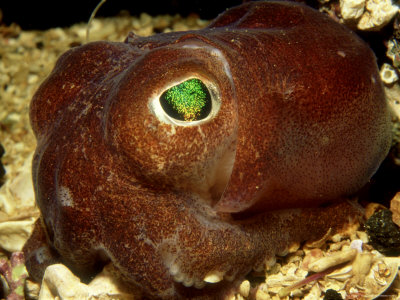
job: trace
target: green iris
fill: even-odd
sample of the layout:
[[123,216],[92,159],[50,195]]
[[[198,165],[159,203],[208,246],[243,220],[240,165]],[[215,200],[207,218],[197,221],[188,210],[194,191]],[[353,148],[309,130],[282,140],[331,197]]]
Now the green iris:
[[207,88],[201,80],[197,79],[190,79],[172,87],[164,92],[160,97],[160,103],[165,112],[171,117],[183,121],[194,121],[203,119],[207,117],[211,110],[211,97]]

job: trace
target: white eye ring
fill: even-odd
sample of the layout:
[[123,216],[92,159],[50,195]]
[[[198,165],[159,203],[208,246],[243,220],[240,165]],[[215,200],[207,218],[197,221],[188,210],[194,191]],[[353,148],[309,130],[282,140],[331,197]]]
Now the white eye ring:
[[[221,105],[221,101],[220,92],[217,86],[209,80],[195,76],[191,76],[180,80],[171,82],[167,85],[158,93],[153,95],[149,100],[149,108],[153,115],[155,115],[161,122],[172,125],[183,126],[194,126],[199,125],[208,121],[215,117],[219,110]],[[198,79],[202,81],[207,88],[210,94],[211,98],[211,110],[207,117],[203,119],[194,121],[184,121],[173,118],[166,113],[162,107],[160,101],[160,96],[167,90],[189,79]]]

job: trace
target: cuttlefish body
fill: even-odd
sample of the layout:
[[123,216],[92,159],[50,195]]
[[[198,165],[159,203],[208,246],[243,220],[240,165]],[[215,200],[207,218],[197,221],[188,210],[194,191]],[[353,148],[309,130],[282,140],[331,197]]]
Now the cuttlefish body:
[[348,29],[305,5],[287,2],[251,2],[231,9],[222,14],[204,30],[161,34],[144,38],[130,34],[124,43],[96,42],[71,49],[60,58],[52,73],[38,90],[31,103],[31,120],[38,144],[33,163],[33,177],[37,202],[43,217],[25,248],[28,268],[35,279],[40,280],[45,266],[60,260],[81,276],[89,276],[108,261],[114,265],[121,280],[131,289],[139,289],[147,298],[166,298],[217,297],[239,278],[271,261],[277,253],[284,253],[293,243],[320,238],[329,228],[340,229],[356,212],[349,203],[338,201],[356,192],[369,180],[387,153],[390,143],[390,117],[374,55],[367,45]]

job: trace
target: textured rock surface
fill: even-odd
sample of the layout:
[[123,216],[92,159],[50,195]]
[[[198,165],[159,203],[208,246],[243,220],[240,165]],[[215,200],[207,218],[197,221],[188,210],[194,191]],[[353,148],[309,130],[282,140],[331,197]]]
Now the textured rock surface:
[[397,4],[393,4],[391,0],[340,0],[340,10],[342,18],[347,22],[354,22],[357,24],[357,28],[361,30],[378,30],[389,23],[398,12],[399,8]]

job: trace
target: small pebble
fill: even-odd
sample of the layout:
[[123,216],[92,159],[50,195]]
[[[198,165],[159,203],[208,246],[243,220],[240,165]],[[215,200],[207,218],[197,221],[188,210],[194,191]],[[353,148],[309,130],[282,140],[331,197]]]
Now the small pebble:
[[366,230],[369,237],[370,243],[375,249],[385,254],[396,255],[400,254],[400,230],[398,226],[393,222],[392,217],[392,212],[388,209],[382,209],[371,216],[367,221],[365,225]]
[[341,295],[341,294],[336,291],[332,289],[328,289],[325,293],[325,295],[323,299],[324,300],[343,300],[342,296]]

